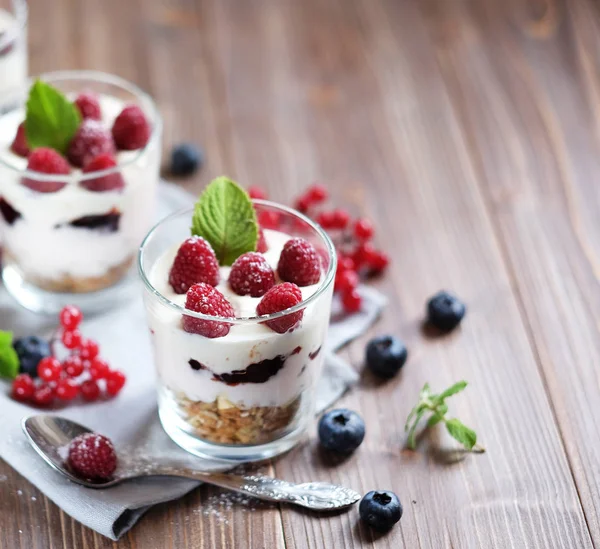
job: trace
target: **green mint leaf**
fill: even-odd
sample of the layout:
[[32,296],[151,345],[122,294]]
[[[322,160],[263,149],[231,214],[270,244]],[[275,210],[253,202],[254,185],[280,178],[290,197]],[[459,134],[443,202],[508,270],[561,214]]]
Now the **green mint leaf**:
[[438,413],[436,413],[429,417],[426,427],[428,428],[432,427],[436,425],[442,421],[444,419],[443,416]]
[[427,411],[426,407],[421,407],[416,413],[414,422],[410,429],[408,433],[407,441],[407,445],[410,449],[414,450],[416,447],[416,429],[419,423],[423,416]]
[[471,429],[455,418],[446,421],[446,426],[449,434],[468,449],[471,450],[475,446],[477,439],[476,433]]
[[17,354],[12,345],[13,336],[12,332],[0,330],[0,377],[12,379],[17,376],[19,369],[19,359]]
[[258,239],[258,226],[256,213],[249,196],[238,184],[225,177],[218,177],[211,182],[204,191],[196,204],[192,222],[192,234],[206,239],[212,246],[221,265],[230,266],[241,255],[247,252],[255,251]]
[[30,90],[26,106],[25,132],[27,142],[30,148],[46,147],[54,149],[62,154],[66,153],[67,149],[81,122],[81,116],[79,111],[72,102],[67,99],[61,92],[49,84],[36,79]]
[[459,381],[444,391],[439,395],[439,400],[442,401],[449,397],[458,393],[464,390],[467,385],[467,381]]

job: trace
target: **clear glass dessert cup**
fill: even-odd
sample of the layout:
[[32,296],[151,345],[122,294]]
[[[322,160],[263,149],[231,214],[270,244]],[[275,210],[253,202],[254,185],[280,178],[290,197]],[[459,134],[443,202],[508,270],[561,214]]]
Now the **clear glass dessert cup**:
[[[117,166],[87,174],[74,167],[69,175],[53,175],[27,170],[27,160],[11,153],[10,149],[18,124],[25,118],[23,101],[0,116],[0,240],[2,244],[2,279],[7,290],[22,306],[35,312],[54,314],[67,304],[75,304],[88,313],[103,311],[118,305],[135,293],[136,275],[133,266],[139,245],[154,221],[156,193],[160,175],[162,121],[153,100],[137,87],[115,76],[91,71],[66,71],[41,75],[40,79],[49,83],[71,98],[83,91],[95,93],[99,97],[105,123],[109,130],[113,120],[125,105],[136,104],[143,110],[152,128],[149,140],[143,148],[131,151],[119,151],[116,156]],[[120,184],[112,190],[98,190],[97,182],[119,178]]]
[[27,57],[27,22],[28,12],[26,0],[0,0],[0,114],[15,104],[26,83],[28,66]]
[[[259,217],[265,213],[278,221],[279,238],[300,236],[313,244],[322,257],[322,273],[319,283],[313,286],[301,303],[285,311],[259,317],[227,319],[208,316],[188,310],[165,296],[166,290],[160,291],[155,275],[167,250],[176,249],[190,234],[191,210],[173,214],[162,221],[151,230],[140,248],[138,267],[144,286],[144,299],[158,377],[158,399],[160,420],[167,434],[181,447],[198,456],[235,462],[255,461],[269,458],[287,451],[301,440],[310,421],[314,420],[316,387],[321,374],[325,340],[329,323],[336,261],[335,248],[326,233],[309,219],[293,210],[267,201],[253,200]],[[226,336],[212,339],[184,331],[182,321],[185,316],[211,323],[227,323],[231,329]],[[278,333],[265,325],[265,321],[289,318],[300,313],[303,317],[292,331]]]

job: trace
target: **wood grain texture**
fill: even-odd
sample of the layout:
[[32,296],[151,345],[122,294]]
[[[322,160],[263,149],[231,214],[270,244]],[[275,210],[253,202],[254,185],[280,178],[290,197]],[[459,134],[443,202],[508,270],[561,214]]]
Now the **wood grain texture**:
[[[361,525],[356,511],[324,517],[276,506],[253,511],[239,504],[205,516],[203,510],[215,508],[216,489],[202,488],[176,502],[155,507],[117,544],[75,523],[9,467],[0,461],[0,548],[276,548],[371,547],[446,549],[592,548],[600,546],[598,444],[598,338],[600,246],[597,180],[600,110],[600,9],[591,0],[106,0],[31,0],[31,71],[86,67],[114,72],[143,86],[157,99],[165,120],[165,152],[178,140],[195,140],[203,145],[208,162],[199,177],[181,183],[194,192],[220,173],[266,187],[274,199],[285,201],[314,179],[328,180],[335,201],[376,220],[380,240],[395,259],[389,275],[377,283],[391,301],[379,325],[343,352],[361,370],[363,345],[371,335],[389,330],[402,336],[410,347],[410,360],[400,378],[382,384],[363,371],[359,385],[340,402],[365,416],[369,434],[360,450],[342,461],[318,450],[313,429],[310,440],[274,463],[272,473],[293,480],[318,479],[344,483],[363,492],[380,487],[395,490],[406,508],[400,527],[380,536]],[[439,432],[423,440],[418,453],[403,450],[403,422],[425,380],[440,389],[463,377],[471,386],[453,405],[453,412],[477,429],[488,453],[453,462],[452,444]],[[427,339],[420,327],[425,299],[442,287],[452,289],[469,303],[468,319],[457,333],[443,339]]]

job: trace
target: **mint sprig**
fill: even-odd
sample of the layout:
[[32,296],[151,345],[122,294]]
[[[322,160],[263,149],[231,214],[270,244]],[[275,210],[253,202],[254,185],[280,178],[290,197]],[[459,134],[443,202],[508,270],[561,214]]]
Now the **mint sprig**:
[[26,106],[25,131],[27,143],[31,149],[42,147],[52,148],[64,155],[81,122],[81,114],[74,104],[65,97],[60,91],[49,84],[37,79],[31,87]]
[[19,359],[17,354],[13,347],[13,332],[0,330],[0,377],[12,379],[17,376],[19,369]]
[[456,418],[448,418],[446,415],[448,411],[448,406],[445,401],[450,397],[464,390],[467,385],[467,381],[459,381],[448,388],[440,394],[433,394],[427,382],[419,394],[419,401],[411,411],[406,421],[405,430],[408,434],[407,441],[407,446],[414,450],[416,446],[416,431],[422,419],[428,416],[425,429],[443,422],[449,434],[468,450],[479,453],[483,453],[485,449],[477,444],[477,436],[475,432]]
[[221,265],[230,266],[242,254],[256,250],[258,238],[258,226],[256,213],[250,198],[246,191],[233,181],[225,177],[218,177],[207,186],[195,206],[191,230],[192,234],[206,239],[212,246]]

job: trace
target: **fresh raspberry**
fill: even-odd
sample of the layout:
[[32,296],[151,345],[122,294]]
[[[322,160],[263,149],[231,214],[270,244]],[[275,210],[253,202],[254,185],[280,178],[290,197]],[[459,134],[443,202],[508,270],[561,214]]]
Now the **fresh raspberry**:
[[37,387],[34,392],[32,400],[36,405],[41,406],[48,406],[53,402],[54,398],[54,391],[50,385],[43,384]]
[[20,374],[13,380],[12,387],[12,398],[18,401],[24,402],[28,401],[32,399],[35,391],[35,386],[33,380],[30,375],[26,374]]
[[72,400],[78,396],[79,392],[79,387],[74,380],[70,379],[62,379],[58,381],[55,391],[57,398],[64,401],[68,401]]
[[324,201],[328,198],[329,194],[325,186],[319,183],[315,183],[308,189],[307,194],[311,202],[316,204]]
[[192,236],[185,241],[179,248],[169,275],[169,282],[174,291],[179,294],[185,294],[192,285],[202,282],[215,286],[219,283],[219,265],[215,253],[208,242],[204,238],[196,236]]
[[353,290],[342,293],[342,303],[344,308],[347,312],[352,313],[356,312],[361,309],[362,300],[361,296],[355,289],[351,289]]
[[121,150],[135,150],[143,148],[147,143],[150,137],[150,126],[142,109],[136,105],[129,105],[124,108],[114,122],[112,129],[112,135],[117,148]]
[[82,336],[79,330],[74,330],[70,331],[68,330],[63,332],[62,337],[62,342],[65,347],[71,350],[80,348],[82,341]]
[[59,314],[59,321],[62,327],[66,330],[75,330],[80,324],[83,319],[83,315],[81,311],[78,307],[72,305],[68,305],[61,310]]
[[22,157],[28,157],[30,153],[29,147],[27,143],[24,122],[22,122],[18,127],[17,132],[13,141],[11,145],[10,150],[15,154]]
[[354,235],[360,240],[368,240],[372,238],[374,233],[374,228],[372,224],[368,219],[364,218],[360,218],[355,221],[353,229],[354,231]]
[[53,357],[44,357],[39,363],[37,367],[38,376],[43,380],[48,382],[52,381],[56,381],[60,378],[62,371],[62,366],[59,360]]
[[89,373],[92,380],[104,379],[108,373],[110,368],[108,363],[104,360],[96,356],[91,362],[89,369]]
[[121,372],[117,370],[113,370],[108,372],[106,378],[106,392],[112,396],[116,396],[121,390],[124,386],[126,381],[126,376]]
[[252,186],[248,188],[248,193],[251,199],[263,199],[261,200],[267,199],[267,195],[265,191],[260,187],[256,186]]
[[[296,305],[302,301],[302,294],[300,289],[296,284],[285,282],[270,289],[264,296],[257,307],[257,314],[260,316],[267,315],[286,310]],[[266,321],[265,324],[274,331],[281,334],[292,330],[297,327],[302,319],[304,311],[302,310],[277,319]]]
[[[186,300],[186,308],[189,310],[211,316],[216,316],[228,318],[235,318],[235,312],[228,300],[217,290],[207,283],[202,282],[195,284],[188,290]],[[228,323],[201,319],[185,315],[183,317],[183,327],[186,332],[198,334],[202,335],[208,338],[217,338],[226,336],[229,332],[231,325]]]
[[262,253],[264,253],[268,251],[268,246],[262,227],[259,227],[257,246],[257,252]]
[[346,210],[342,209],[337,209],[332,212],[332,228],[341,229],[345,229],[348,225],[350,221],[350,214]]
[[375,248],[368,242],[362,242],[356,249],[353,254],[353,259],[357,268],[360,268],[370,264],[376,252]]
[[88,92],[81,92],[74,101],[74,104],[80,112],[83,119],[90,119],[100,121],[102,118],[101,107],[98,98],[94,93]]
[[325,229],[330,229],[334,228],[335,222],[335,216],[333,211],[323,211],[318,214],[317,219],[317,223],[321,225]]
[[79,354],[82,360],[91,360],[98,356],[99,352],[99,347],[98,343],[91,339],[87,339],[82,342],[80,349],[80,353]]
[[381,251],[375,250],[368,256],[368,265],[370,269],[377,273],[381,272],[386,269],[390,261],[389,256],[385,253]]
[[258,214],[258,220],[259,224],[262,228],[269,229],[278,229],[280,225],[281,221],[281,213],[271,210],[266,210],[262,211]]
[[281,279],[288,282],[292,282],[300,286],[307,286],[315,284],[319,281],[321,274],[321,265],[319,256],[313,245],[306,240],[301,238],[294,238],[286,242],[281,253],[278,266],[278,273]]
[[[118,171],[92,179],[86,179],[81,181],[81,186],[92,192],[100,192],[121,190],[125,187],[125,183],[121,173]],[[117,163],[112,154],[104,153],[92,159],[83,169],[83,173],[88,173],[106,170],[117,167]]]
[[344,292],[348,292],[354,289],[358,286],[359,280],[358,274],[354,271],[348,270],[343,270],[345,271],[340,271],[335,280],[335,289]]
[[88,119],[83,121],[72,140],[69,147],[67,156],[72,165],[82,168],[97,156],[104,154],[115,155],[115,146],[110,132],[105,128],[101,122],[92,119]]
[[233,264],[229,276],[229,284],[235,293],[242,296],[249,295],[252,297],[262,297],[275,283],[275,274],[265,258],[260,253],[254,252],[249,252],[240,256]]
[[356,267],[353,258],[349,256],[343,255],[338,255],[338,262],[337,271],[339,272],[347,270],[355,271]]
[[100,394],[100,389],[96,381],[90,379],[83,382],[80,387],[81,397],[86,401],[91,402],[95,401],[99,398]]
[[69,446],[68,457],[68,464],[75,474],[83,478],[93,480],[108,480],[112,477],[117,467],[117,456],[112,442],[105,436],[95,433],[85,433],[78,436],[72,440]]
[[[38,148],[31,153],[28,160],[27,169],[32,171],[54,175],[66,175],[70,173],[70,167],[68,163],[57,151],[47,148]],[[60,181],[45,181],[24,177],[21,182],[25,186],[40,193],[52,193],[60,190],[68,183]]]
[[309,209],[312,204],[311,200],[309,196],[302,196],[298,199],[297,199],[294,205],[295,209],[302,213],[307,213]]
[[63,360],[62,367],[67,376],[74,378],[78,377],[83,372],[84,368],[82,359],[78,355],[73,355]]

